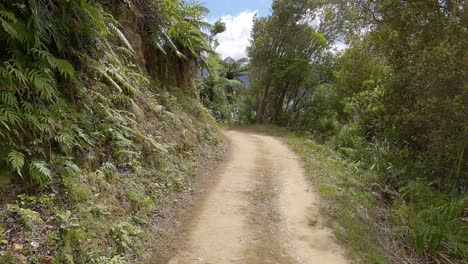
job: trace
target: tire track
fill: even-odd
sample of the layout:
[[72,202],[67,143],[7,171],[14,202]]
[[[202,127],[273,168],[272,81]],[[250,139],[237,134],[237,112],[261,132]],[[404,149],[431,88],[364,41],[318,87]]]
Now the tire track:
[[207,186],[208,193],[198,206],[196,206],[179,241],[180,246],[175,257],[168,263],[173,264],[226,264],[230,263],[259,264],[267,263],[288,264],[304,263],[311,264],[347,264],[341,247],[335,243],[332,233],[321,216],[318,208],[320,201],[313,189],[306,180],[300,159],[278,138],[252,133],[231,130],[224,133],[230,141],[231,155],[219,172],[219,180],[215,181],[212,186]]

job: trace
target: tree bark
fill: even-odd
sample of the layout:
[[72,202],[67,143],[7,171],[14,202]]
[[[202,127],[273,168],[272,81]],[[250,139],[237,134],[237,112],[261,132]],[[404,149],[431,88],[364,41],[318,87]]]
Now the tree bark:
[[262,97],[259,103],[258,110],[256,114],[256,122],[259,123],[263,123],[264,121],[264,117],[266,108],[268,101],[268,95],[271,84],[271,79],[270,75],[267,79],[264,91],[262,95]]
[[288,128],[292,126],[291,125],[295,117],[296,107],[297,103],[297,99],[299,91],[300,90],[296,90],[295,95],[294,93],[293,104],[291,111],[291,113],[289,117],[287,126]]
[[288,90],[291,82],[289,79],[284,89],[282,90],[280,95],[276,103],[274,111],[272,118],[274,121],[274,122],[278,124],[279,122],[279,117],[283,109],[283,103]]

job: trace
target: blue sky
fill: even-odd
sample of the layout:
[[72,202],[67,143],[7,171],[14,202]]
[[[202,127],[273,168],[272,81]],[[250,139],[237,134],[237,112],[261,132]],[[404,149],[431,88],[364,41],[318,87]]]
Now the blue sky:
[[199,1],[211,10],[210,14],[208,15],[208,19],[212,20],[228,15],[234,16],[239,14],[245,11],[258,11],[259,16],[267,16],[270,12],[270,7],[273,0],[201,0]]
[[[221,55],[223,59],[227,57],[231,57],[235,59],[246,57],[246,49],[250,42],[250,35],[253,23],[253,19],[255,15],[260,16],[266,16],[270,14],[271,10],[271,4],[273,0],[199,0],[199,2],[205,5],[211,12],[207,17],[208,22],[213,23],[220,18],[226,25],[226,31],[223,33],[218,35],[217,38],[219,45],[215,50]],[[338,42],[331,46],[337,51],[341,51],[347,48],[346,43]]]
[[212,23],[219,19],[226,23],[226,31],[218,36],[217,37],[219,44],[216,50],[223,58],[230,57],[237,59],[246,57],[246,48],[249,44],[251,30],[253,23],[253,19],[255,15],[260,16],[267,16],[270,12],[272,0],[199,0],[199,2],[205,5],[211,11],[207,18],[208,22]]

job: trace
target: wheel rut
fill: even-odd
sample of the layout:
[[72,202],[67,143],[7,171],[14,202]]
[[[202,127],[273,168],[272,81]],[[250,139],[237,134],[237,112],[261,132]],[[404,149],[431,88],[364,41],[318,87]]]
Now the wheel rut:
[[278,138],[235,130],[223,132],[230,141],[231,155],[218,172],[219,179],[211,186],[207,186],[207,193],[194,210],[186,225],[185,231],[180,236],[180,244],[174,258],[170,259],[170,264],[208,263],[215,264],[234,263],[257,264],[269,263],[290,264],[300,263],[335,264],[348,263],[343,256],[343,250],[334,240],[332,233],[320,215],[319,209],[319,200],[313,189],[306,180],[300,159]]

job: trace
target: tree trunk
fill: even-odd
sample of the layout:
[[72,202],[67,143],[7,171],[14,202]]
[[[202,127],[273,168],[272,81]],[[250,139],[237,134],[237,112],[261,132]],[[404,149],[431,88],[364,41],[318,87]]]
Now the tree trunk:
[[268,77],[262,97],[259,103],[258,110],[256,114],[256,122],[259,123],[263,123],[264,119],[265,112],[268,101],[268,96],[269,90],[271,83],[271,77]]
[[293,105],[291,111],[291,113],[289,117],[287,126],[288,128],[291,127],[292,122],[294,121],[296,109],[297,103],[297,98],[299,90],[297,90],[294,95],[293,100]]
[[288,90],[290,85],[290,81],[288,81],[285,88],[282,91],[276,103],[274,111],[272,118],[274,121],[274,122],[278,124],[280,115],[283,109],[283,103]]

